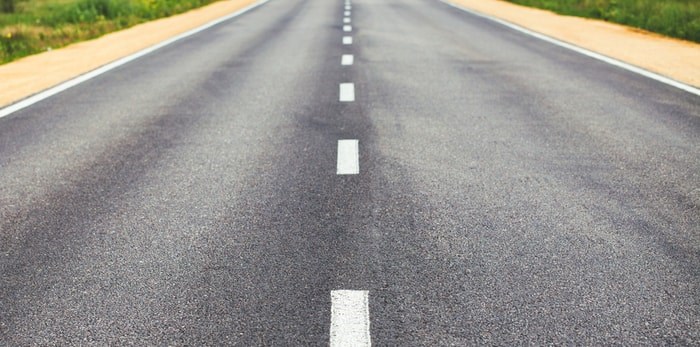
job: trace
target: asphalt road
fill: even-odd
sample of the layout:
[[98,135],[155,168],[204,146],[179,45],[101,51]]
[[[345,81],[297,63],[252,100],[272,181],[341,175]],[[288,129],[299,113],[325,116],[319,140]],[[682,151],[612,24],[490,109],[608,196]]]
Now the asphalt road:
[[[122,66],[0,120],[0,346],[57,345],[211,345],[270,346],[329,345],[332,326],[344,336],[365,337],[377,346],[558,345],[700,345],[700,97],[527,36],[433,0],[352,0],[350,32],[343,31],[344,1],[275,1]],[[365,294],[369,304],[350,303],[350,322],[333,321],[331,293],[341,289]],[[338,140],[358,140],[359,174],[338,174]],[[354,101],[339,101],[340,83],[354,83]],[[353,65],[341,65],[342,54],[353,54]],[[353,36],[353,44],[342,44],[342,36]]]

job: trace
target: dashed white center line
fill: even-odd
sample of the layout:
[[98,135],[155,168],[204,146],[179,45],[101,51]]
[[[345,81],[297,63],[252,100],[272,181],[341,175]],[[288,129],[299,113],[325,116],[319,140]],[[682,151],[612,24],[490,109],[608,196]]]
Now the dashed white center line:
[[335,290],[331,292],[331,299],[332,303],[331,310],[330,347],[343,347],[347,346],[358,347],[371,347],[370,326],[368,296],[368,291],[352,290]]
[[343,27],[343,31],[347,32],[351,32],[352,30],[352,26],[350,25],[344,25]]
[[353,139],[346,139],[342,140],[338,140],[337,157],[337,175],[355,175],[359,174],[359,140]]
[[354,56],[350,54],[343,54],[341,58],[341,65],[345,66],[352,65],[353,65],[354,61]]
[[354,61],[354,56],[351,54],[343,54],[341,58],[341,65],[346,66],[353,65]]
[[355,101],[355,96],[354,83],[341,83],[339,89],[339,100],[342,102],[351,102]]
[[344,16],[346,16],[346,17],[351,15],[351,12],[349,11],[344,11]]
[[347,11],[351,10],[351,6],[350,5],[346,5],[345,8],[345,10],[349,10]]
[[343,19],[343,23],[349,23],[351,22],[351,18],[347,17]]
[[353,43],[353,39],[352,36],[344,36],[342,39],[342,43],[345,45],[351,45]]

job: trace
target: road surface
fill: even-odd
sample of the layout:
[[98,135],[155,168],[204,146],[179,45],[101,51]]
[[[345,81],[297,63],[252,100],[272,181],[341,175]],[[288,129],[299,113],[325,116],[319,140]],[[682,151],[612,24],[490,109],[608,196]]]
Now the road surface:
[[308,345],[444,346],[487,345],[695,345],[700,343],[700,97],[537,39],[433,0],[353,0],[346,10],[344,0],[272,1],[236,18],[172,44],[8,116],[0,120],[0,345],[196,345],[285,346]]

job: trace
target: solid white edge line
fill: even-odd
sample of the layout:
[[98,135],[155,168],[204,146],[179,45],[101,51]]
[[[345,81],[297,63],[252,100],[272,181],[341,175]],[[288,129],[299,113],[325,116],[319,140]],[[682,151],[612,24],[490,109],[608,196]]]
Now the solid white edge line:
[[354,290],[333,290],[331,293],[331,308],[330,347],[370,347],[371,345],[368,291]]
[[339,86],[339,101],[344,102],[351,102],[355,101],[355,96],[354,83],[341,83]]
[[564,48],[571,50],[584,55],[624,69],[668,85],[672,86],[690,93],[696,95],[700,96],[700,89],[676,80],[621,61],[557,39],[531,30],[510,22],[470,9],[451,3],[446,0],[439,0],[447,5],[469,13],[476,16],[498,23],[512,29]]
[[355,175],[359,174],[359,140],[355,139],[345,139],[341,140],[338,140],[337,147],[337,162],[336,175]]
[[342,40],[342,43],[346,45],[349,45],[353,43],[353,39],[352,36],[344,36]]
[[175,42],[200,32],[245,13],[268,2],[269,0],[260,0],[259,2],[252,4],[233,13],[206,23],[203,25],[173,37],[129,55],[73,78],[10,105],[4,108],[0,109],[0,118],[7,116],[68,89],[114,69],[146,55]]
[[352,65],[353,65],[354,61],[354,56],[351,54],[343,54],[341,58],[341,65],[345,66]]

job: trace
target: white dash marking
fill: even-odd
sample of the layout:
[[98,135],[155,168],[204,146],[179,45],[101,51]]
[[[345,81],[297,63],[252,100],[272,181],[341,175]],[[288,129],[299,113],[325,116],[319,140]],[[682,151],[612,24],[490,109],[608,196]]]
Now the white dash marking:
[[355,139],[346,139],[342,140],[338,140],[337,163],[337,175],[354,175],[359,174],[359,141]]
[[353,65],[354,61],[354,56],[351,54],[343,54],[341,58],[341,65],[346,66]]
[[351,45],[353,43],[353,39],[352,36],[344,36],[342,40],[342,43],[345,45]]
[[351,11],[344,11],[344,16],[348,17],[349,16],[351,15]]
[[345,5],[345,10],[349,11],[350,9],[351,11],[351,6],[349,5]]
[[332,303],[331,310],[330,347],[367,347],[371,346],[370,327],[368,296],[368,291],[352,290],[335,290],[331,292],[331,299]]
[[339,89],[339,101],[344,102],[351,102],[355,101],[355,96],[354,83],[341,83]]
[[346,66],[353,65],[354,61],[354,56],[350,54],[343,54],[341,58],[341,65]]
[[351,22],[351,18],[347,17],[346,16],[343,20],[343,24],[344,23],[346,24]]
[[350,25],[344,25],[343,27],[343,31],[346,32],[351,32],[352,30],[352,26]]

